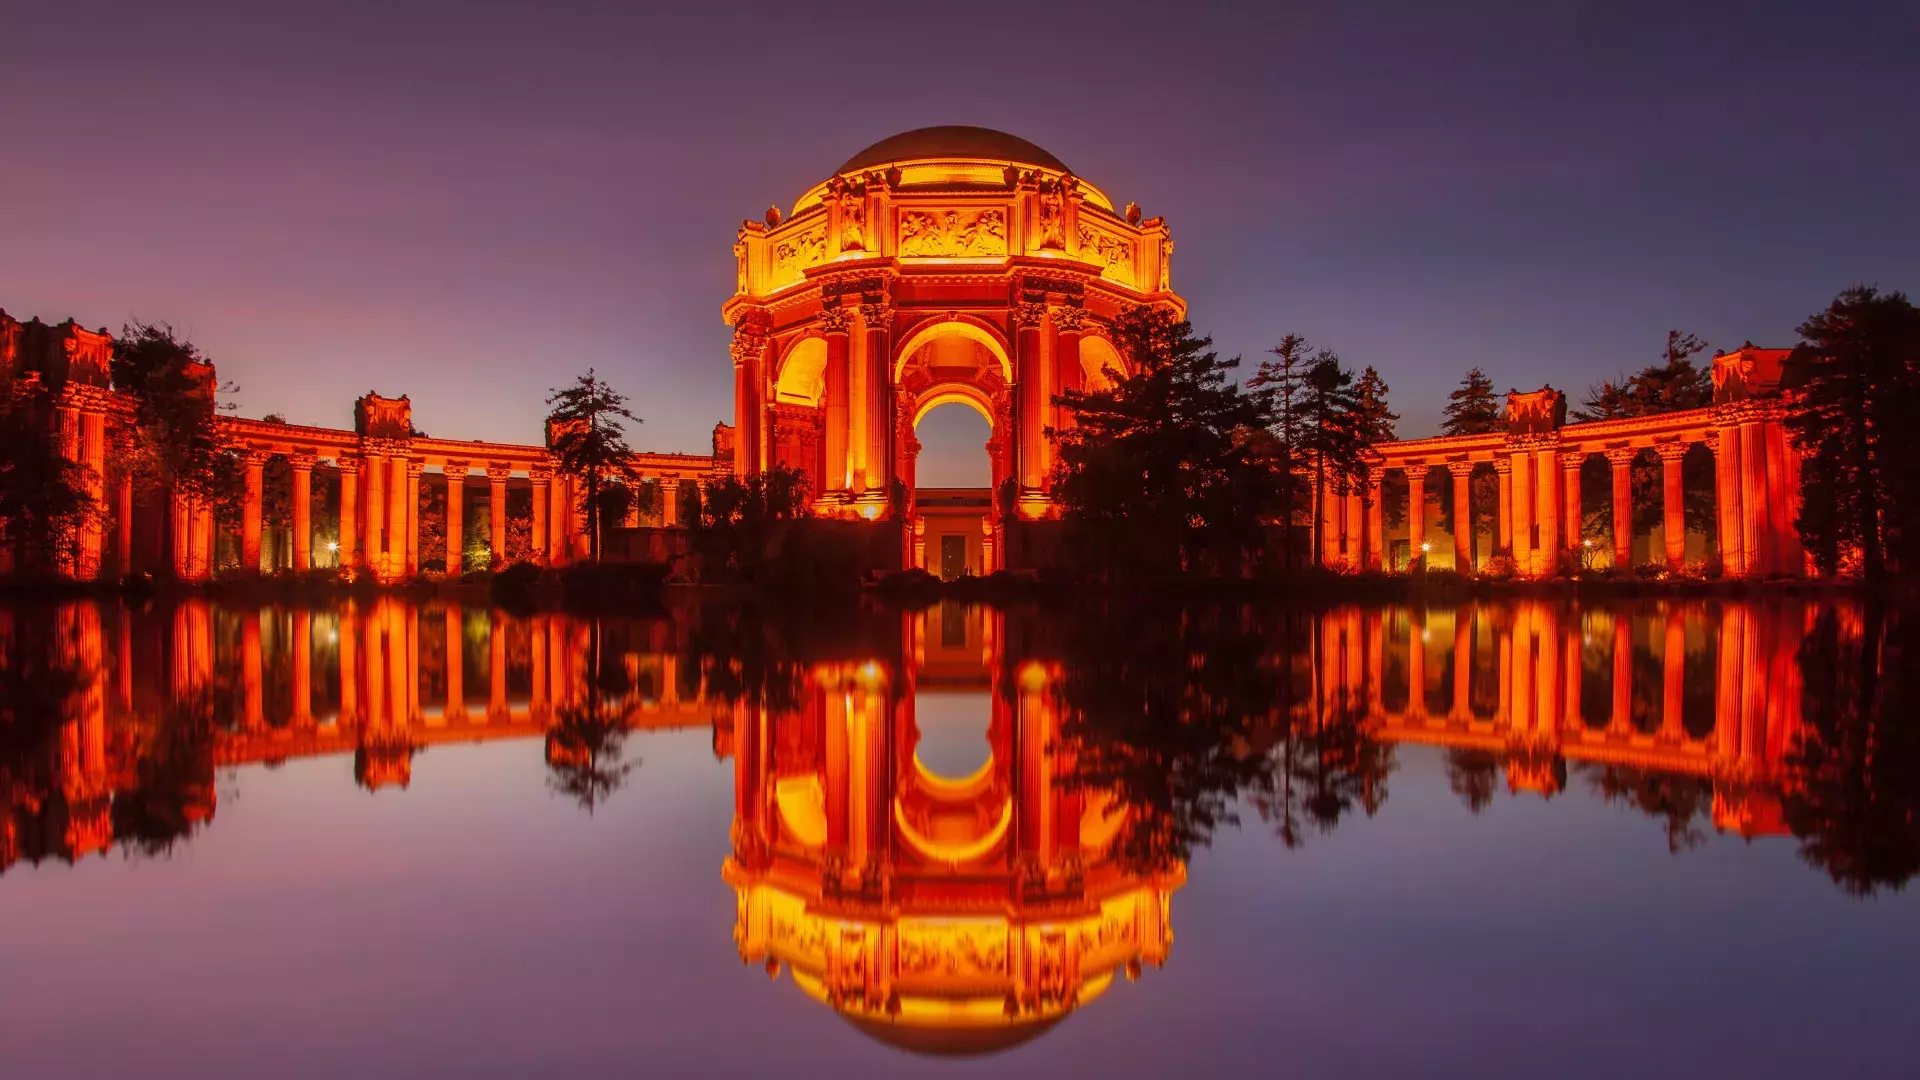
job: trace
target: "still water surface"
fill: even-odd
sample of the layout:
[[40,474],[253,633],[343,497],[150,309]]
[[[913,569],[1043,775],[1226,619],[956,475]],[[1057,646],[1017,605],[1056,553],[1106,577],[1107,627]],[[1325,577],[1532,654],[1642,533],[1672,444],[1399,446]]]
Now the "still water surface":
[[601,621],[385,600],[327,608],[179,606],[0,609],[0,1077],[869,1075],[1910,1076],[1920,1073],[1920,905],[1906,882],[1920,867],[1920,621],[1828,601],[1402,606],[1078,620],[950,606],[799,622],[701,608]]

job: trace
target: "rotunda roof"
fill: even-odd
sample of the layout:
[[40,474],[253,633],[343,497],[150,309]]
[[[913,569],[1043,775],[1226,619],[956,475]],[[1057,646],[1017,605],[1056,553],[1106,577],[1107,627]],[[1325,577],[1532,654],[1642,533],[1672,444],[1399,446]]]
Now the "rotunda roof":
[[1002,161],[1039,167],[1060,172],[1071,171],[1057,157],[1030,141],[998,130],[975,126],[948,125],[921,128],[897,134],[874,143],[850,158],[835,171],[840,174],[856,172],[894,163],[921,160],[977,160]]

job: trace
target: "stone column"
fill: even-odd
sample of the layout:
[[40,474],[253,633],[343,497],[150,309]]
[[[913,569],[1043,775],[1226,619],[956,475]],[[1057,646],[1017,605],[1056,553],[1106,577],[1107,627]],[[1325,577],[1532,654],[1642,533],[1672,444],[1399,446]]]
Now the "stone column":
[[1532,522],[1533,486],[1530,482],[1531,458],[1527,450],[1519,449],[1510,454],[1511,483],[1510,510],[1511,552],[1521,573],[1531,575],[1535,573],[1535,563]]
[[1384,564],[1384,545],[1382,490],[1385,468],[1380,466],[1373,466],[1368,469],[1366,496],[1365,567],[1369,570],[1380,571]]
[[1739,482],[1741,491],[1741,521],[1742,547],[1746,554],[1746,573],[1751,576],[1760,576],[1770,572],[1769,539],[1764,526],[1768,518],[1768,497],[1765,468],[1765,437],[1760,424],[1748,418],[1740,424]]
[[1632,564],[1632,523],[1631,466],[1640,451],[1631,447],[1615,447],[1605,452],[1610,467],[1613,567],[1617,570],[1624,570]]
[[507,660],[505,626],[499,611],[490,613],[489,638],[489,702],[487,712],[488,720],[498,719],[504,722],[511,718],[507,698]]
[[849,309],[831,308],[821,312],[819,324],[825,339],[827,356],[823,379],[825,474],[818,486],[822,494],[848,491],[851,485],[850,444],[851,433],[849,344],[851,320]]
[[470,462],[450,460],[442,466],[446,485],[446,526],[445,571],[448,576],[457,578],[464,572],[464,499],[466,478],[470,468]]
[[259,608],[252,608],[243,613],[241,619],[241,643],[243,706],[243,728],[249,732],[257,732],[264,728],[263,662]]
[[245,485],[241,530],[241,569],[243,573],[258,574],[261,568],[264,464],[270,455],[262,451],[252,450],[244,455]]
[[1427,714],[1425,694],[1425,657],[1426,611],[1423,606],[1409,609],[1408,683],[1409,693],[1406,714],[1409,719],[1425,718]]
[[1511,460],[1505,457],[1496,457],[1493,466],[1496,472],[1497,484],[1497,514],[1494,546],[1506,549],[1511,554],[1513,543],[1511,524],[1512,489],[1511,482]]
[[1804,549],[1796,524],[1802,503],[1801,488],[1801,469],[1804,455],[1799,446],[1784,431],[1784,498],[1786,509],[1782,538],[1782,546],[1785,562],[1781,571],[1798,576],[1810,574]]
[[1787,484],[1789,451],[1783,426],[1776,415],[1762,423],[1765,441],[1765,470],[1769,497],[1767,503],[1767,528],[1771,541],[1767,548],[1770,567],[1774,573],[1799,574],[1804,560],[1799,555],[1797,534],[1790,505],[1798,491],[1797,483],[1790,489]]
[[1453,649],[1453,705],[1449,719],[1458,722],[1468,722],[1472,719],[1470,702],[1472,609],[1463,606],[1455,609],[1455,627]]
[[292,570],[296,573],[303,573],[312,569],[311,474],[318,455],[311,451],[295,451],[288,458],[291,469],[292,551]]
[[[106,513],[105,415],[101,407],[93,405],[80,412],[80,448],[82,463],[87,469],[85,487],[101,514]],[[81,526],[78,562],[79,575],[84,580],[95,580],[100,576],[105,535],[102,520],[98,517],[91,517]]]
[[549,565],[557,567],[566,565],[570,562],[567,543],[569,508],[569,490],[572,478],[555,470],[552,473],[548,487],[549,503],[547,522],[548,530],[546,539]]
[[1537,498],[1534,513],[1538,528],[1539,540],[1535,557],[1535,572],[1544,577],[1553,575],[1557,569],[1558,558],[1561,547],[1559,528],[1561,508],[1556,489],[1558,449],[1553,446],[1536,450],[1533,477]]
[[1408,510],[1409,568],[1413,566],[1415,560],[1422,560],[1425,553],[1422,548],[1426,537],[1424,480],[1430,468],[1426,464],[1406,465],[1403,470],[1408,480],[1409,490]]
[[1044,479],[1043,388],[1044,382],[1040,370],[1042,364],[1041,325],[1045,315],[1045,305],[1037,303],[1023,303],[1013,312],[1016,329],[1016,376],[1017,384],[1018,448],[1017,453],[1019,484],[1023,496],[1039,492]]
[[[1085,317],[1083,308],[1060,307],[1053,310],[1054,321],[1058,332],[1056,348],[1057,390],[1063,393],[1068,391],[1081,392],[1085,391],[1085,374],[1081,359],[1081,346]],[[1065,430],[1075,425],[1072,412],[1055,408],[1050,405],[1049,411],[1053,425],[1058,429]]]
[[1685,561],[1685,536],[1682,473],[1682,462],[1688,447],[1685,442],[1668,442],[1655,446],[1662,463],[1663,491],[1663,522],[1665,558],[1669,570],[1681,570]]
[[887,413],[892,396],[889,392],[888,336],[893,313],[886,304],[863,304],[860,309],[865,333],[863,356],[864,372],[863,401],[867,416],[864,461],[866,491],[884,499],[886,495],[889,454],[888,443],[891,420]]
[[679,524],[680,502],[680,478],[664,478],[658,481],[660,504],[660,516],[663,527],[675,527]]
[[359,564],[360,546],[358,542],[360,531],[358,503],[361,463],[357,457],[342,455],[336,458],[336,465],[339,475],[339,515],[337,560],[340,567],[352,567]]
[[1341,553],[1349,571],[1357,571],[1362,568],[1364,523],[1363,497],[1356,481],[1345,498],[1345,525]]
[[488,465],[486,472],[489,483],[489,524],[491,557],[489,567],[490,571],[497,572],[506,566],[507,530],[506,486],[512,471],[510,463],[494,462]]
[[1463,573],[1470,573],[1473,569],[1473,530],[1470,482],[1474,464],[1469,461],[1447,462],[1447,468],[1452,478],[1452,487],[1454,522],[1454,547],[1455,569]]
[[544,565],[548,564],[548,533],[547,516],[549,495],[548,490],[552,474],[551,467],[544,465],[534,465],[530,471],[532,486],[532,520],[530,558],[535,564]]
[[1744,576],[1746,569],[1746,552],[1743,540],[1741,504],[1741,485],[1739,477],[1740,444],[1738,427],[1733,424],[1721,428],[1710,443],[1715,459],[1716,481],[1716,520],[1724,574],[1731,576]]
[[377,579],[385,580],[388,575],[386,528],[386,519],[388,510],[387,481],[390,470],[388,458],[383,454],[369,453],[365,458],[366,493],[364,563]]
[[134,573],[133,546],[133,485],[130,477],[122,477],[115,484],[116,522],[115,546],[118,575],[123,578]]
[[424,462],[419,459],[409,458],[405,460],[405,493],[404,571],[408,578],[418,573],[419,505],[420,478],[424,468]]
[[1586,549],[1582,508],[1581,473],[1586,457],[1586,452],[1563,450],[1560,457],[1561,469],[1561,485],[1564,521],[1562,527],[1565,548],[1576,553],[1577,565],[1584,566]]

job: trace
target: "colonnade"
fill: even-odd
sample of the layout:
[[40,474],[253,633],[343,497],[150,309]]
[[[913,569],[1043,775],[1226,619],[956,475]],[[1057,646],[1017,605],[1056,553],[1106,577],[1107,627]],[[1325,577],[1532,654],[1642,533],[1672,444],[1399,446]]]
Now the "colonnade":
[[[1473,568],[1473,476],[1478,469],[1492,468],[1499,493],[1492,545],[1511,554],[1521,575],[1544,578],[1584,564],[1593,545],[1584,536],[1582,472],[1591,455],[1604,455],[1610,470],[1611,528],[1607,546],[1616,569],[1632,565],[1632,468],[1649,452],[1659,458],[1663,547],[1658,560],[1669,571],[1681,571],[1687,563],[1683,463],[1693,447],[1704,445],[1713,456],[1714,540],[1725,577],[1803,576],[1808,568],[1794,523],[1798,512],[1801,454],[1785,431],[1783,402],[1776,394],[1715,375],[1726,397],[1712,406],[1625,419],[1564,424],[1564,397],[1554,389],[1508,395],[1506,431],[1388,443],[1375,447],[1365,483],[1320,501],[1323,562],[1373,570],[1385,569],[1390,540],[1384,527],[1383,483],[1397,469],[1408,483],[1407,536],[1410,561],[1430,552],[1426,506],[1428,479],[1442,485],[1440,496],[1452,499],[1454,566]],[[1785,351],[1747,349],[1715,359],[1716,370],[1778,363]]]

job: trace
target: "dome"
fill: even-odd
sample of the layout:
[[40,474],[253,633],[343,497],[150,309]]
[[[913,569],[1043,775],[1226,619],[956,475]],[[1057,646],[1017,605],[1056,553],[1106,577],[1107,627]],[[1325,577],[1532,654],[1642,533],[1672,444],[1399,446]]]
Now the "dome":
[[839,174],[858,172],[900,162],[927,160],[992,160],[1032,166],[1060,172],[1070,172],[1067,166],[1048,151],[1020,137],[985,127],[950,125],[927,127],[900,133],[878,141],[851,157],[835,171]]

